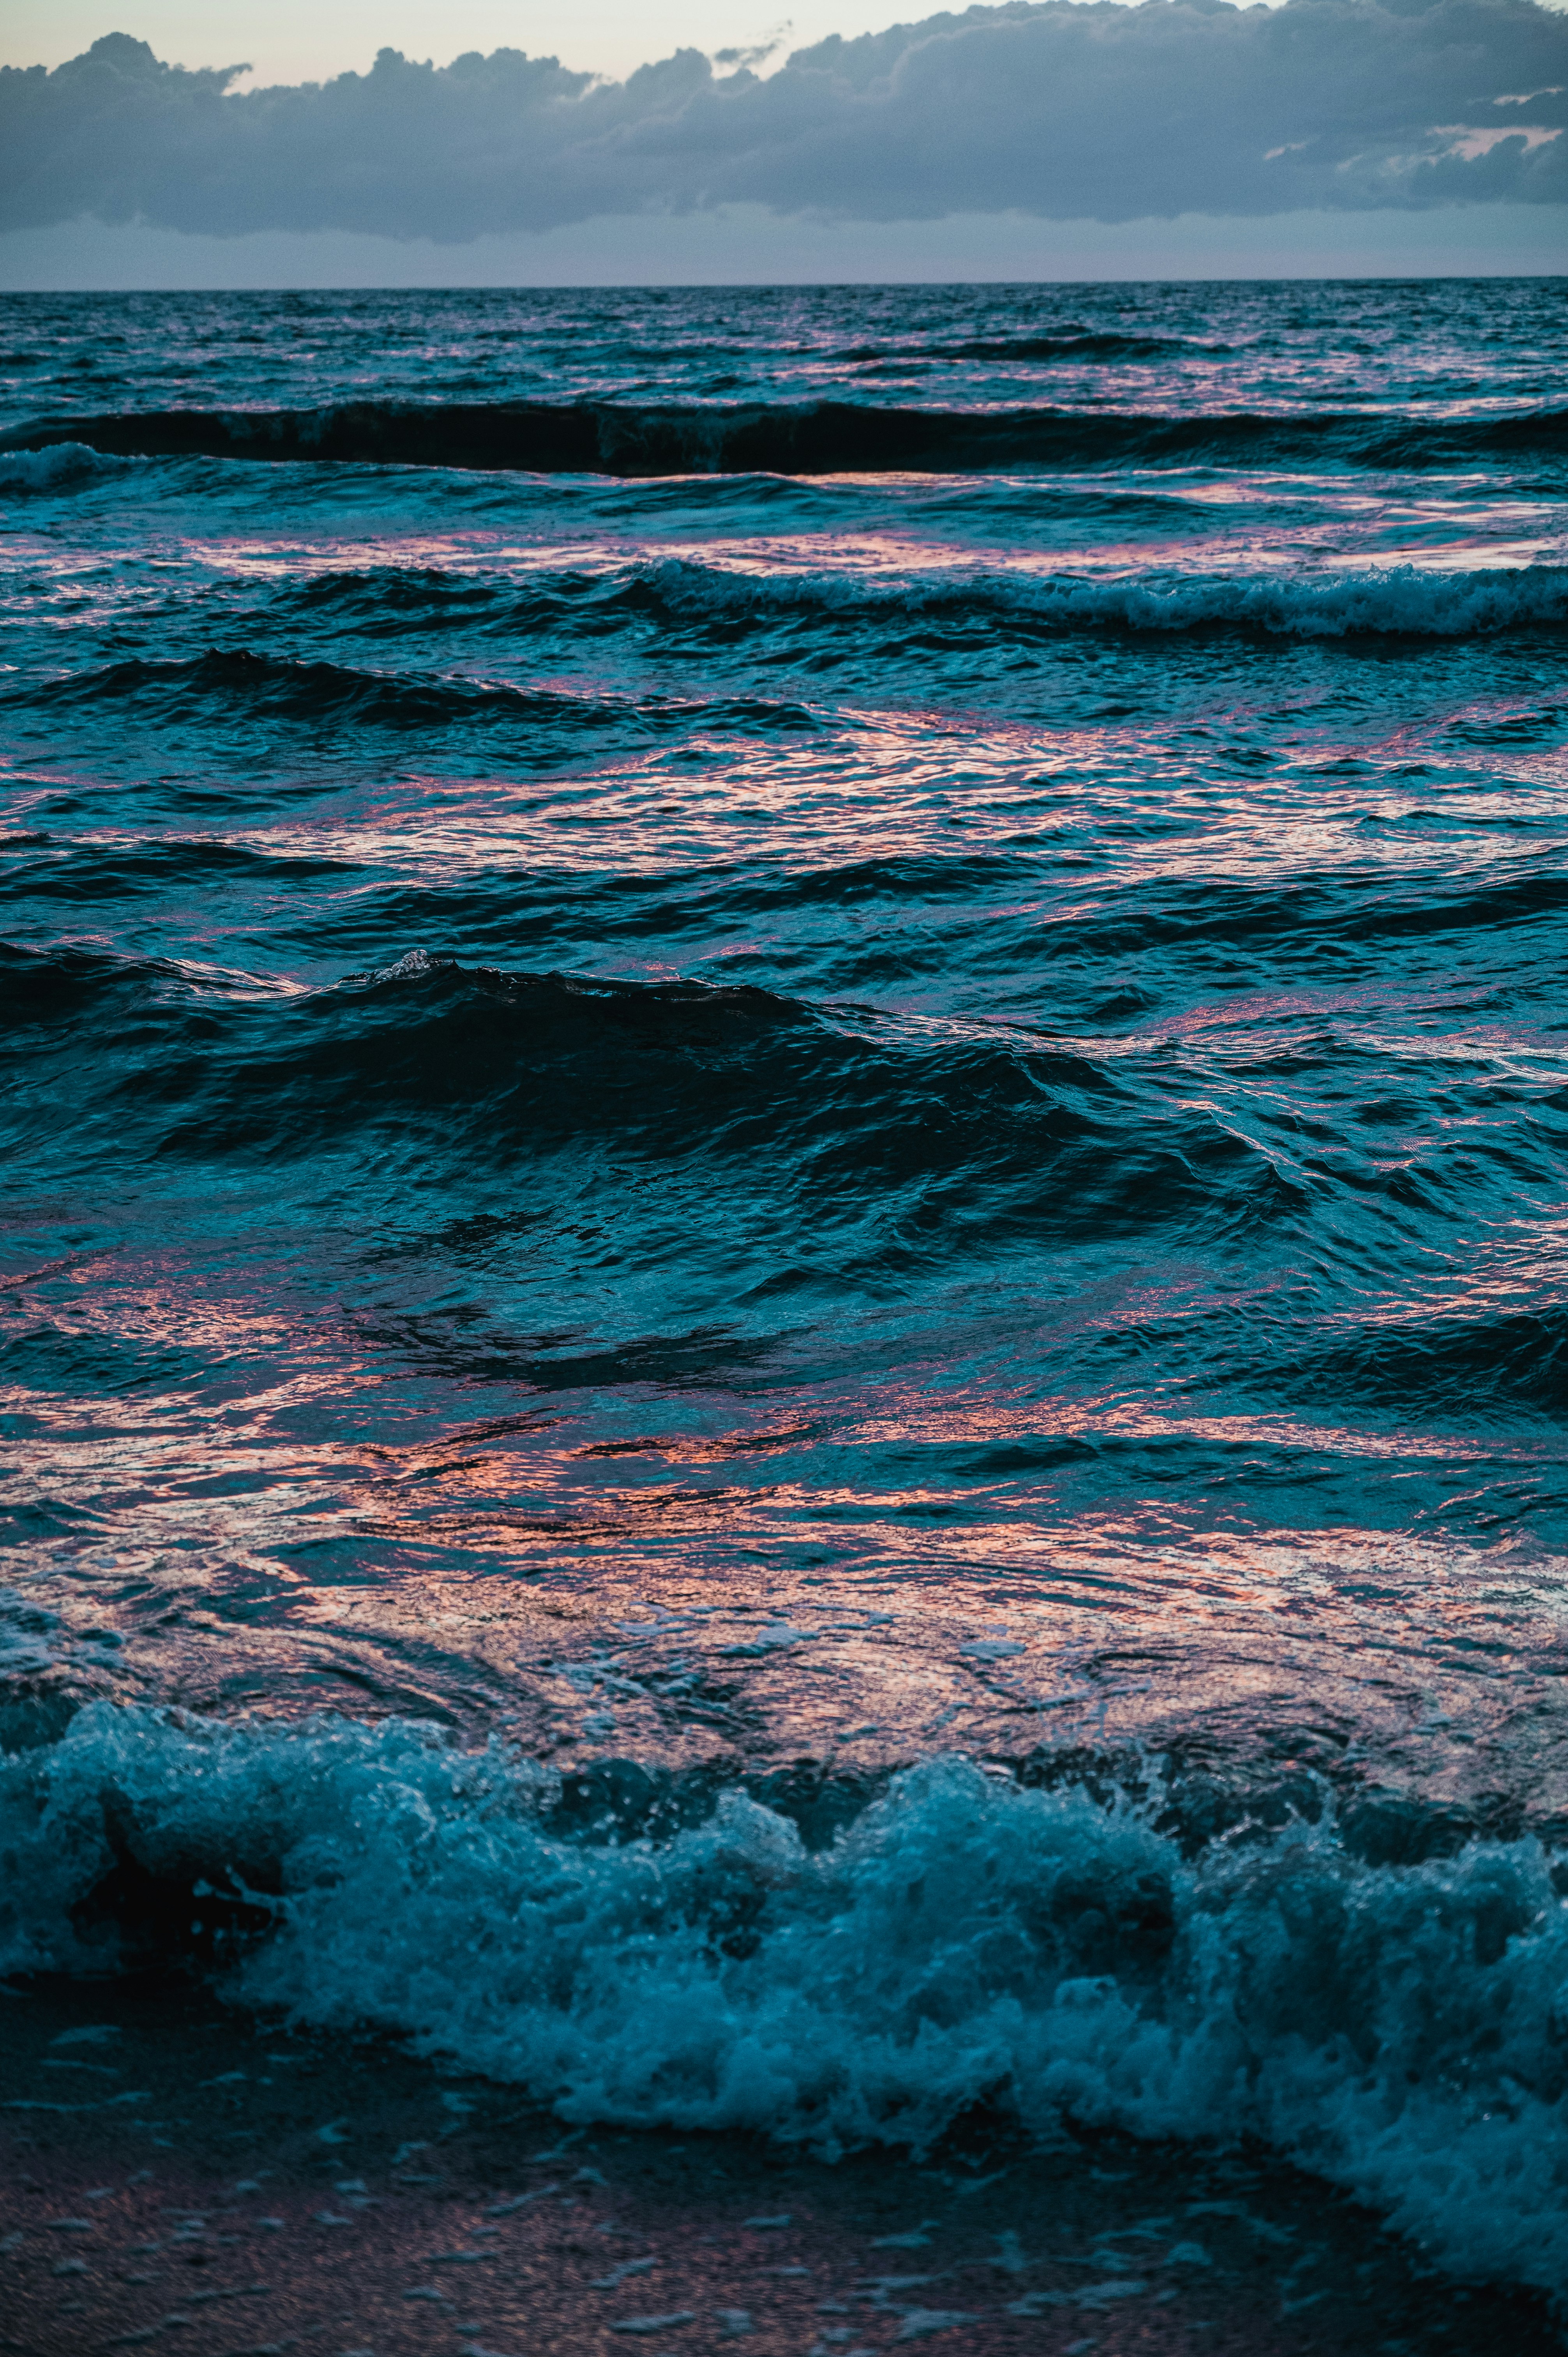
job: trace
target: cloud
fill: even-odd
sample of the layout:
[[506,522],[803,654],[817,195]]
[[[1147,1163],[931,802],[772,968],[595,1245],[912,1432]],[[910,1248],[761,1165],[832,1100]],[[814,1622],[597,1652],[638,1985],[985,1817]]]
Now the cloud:
[[619,215],[759,204],[776,211],[885,222],[1004,211],[1110,222],[1186,212],[1256,216],[1315,207],[1349,210],[1568,201],[1568,16],[1525,0],[1307,0],[1237,10],[1223,0],[1007,1],[852,40],[832,38],[796,52],[768,80],[684,50],[613,83],[506,48],[435,70],[383,48],[370,71],[316,84],[232,92],[242,66],[194,71],[160,63],[145,43],[115,33],[59,69],[0,70],[0,229],[35,228],[83,216],[213,234],[328,230],[451,242]]

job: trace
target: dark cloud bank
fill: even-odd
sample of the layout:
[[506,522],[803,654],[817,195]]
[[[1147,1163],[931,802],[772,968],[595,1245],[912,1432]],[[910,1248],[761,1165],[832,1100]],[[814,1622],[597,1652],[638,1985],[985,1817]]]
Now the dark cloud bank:
[[456,241],[502,230],[539,230],[605,214],[701,209],[738,202],[883,221],[1002,210],[1111,221],[1191,211],[1255,215],[1305,208],[1420,208],[1460,202],[1568,201],[1568,16],[1523,0],[1305,0],[1238,10],[1219,0],[1151,0],[1137,5],[1008,3],[800,50],[771,78],[721,74],[689,49],[612,84],[512,50],[467,55],[439,71],[383,48],[368,74],[230,95],[239,68],[193,71],[158,62],[145,44],[116,33],[60,68],[0,70],[0,228],[33,228],[85,215],[211,233],[333,229]]

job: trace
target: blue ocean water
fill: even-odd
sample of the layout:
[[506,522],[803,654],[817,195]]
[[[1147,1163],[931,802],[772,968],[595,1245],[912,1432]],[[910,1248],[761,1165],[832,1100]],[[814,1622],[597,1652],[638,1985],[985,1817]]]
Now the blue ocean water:
[[1568,281],[5,298],[3,310],[5,1200],[3,1263],[7,1567],[0,1620],[0,1970],[116,1970],[179,1941],[242,1998],[328,2028],[392,2029],[588,2119],[920,2147],[982,2103],[1046,2139],[1072,2126],[1263,2145],[1366,2199],[1454,2273],[1568,2292]]

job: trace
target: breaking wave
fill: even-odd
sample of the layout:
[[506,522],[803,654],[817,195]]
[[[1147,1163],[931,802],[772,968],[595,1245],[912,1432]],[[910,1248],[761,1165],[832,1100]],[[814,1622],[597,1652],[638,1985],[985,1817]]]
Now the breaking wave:
[[1092,628],[1173,631],[1227,625],[1297,637],[1341,637],[1366,633],[1446,637],[1568,621],[1568,567],[1538,565],[1515,570],[1440,571],[1407,565],[1314,575],[1213,575],[1143,571],[1133,576],[1097,579],[1058,575],[941,574],[885,582],[839,574],[757,575],[676,559],[649,567],[644,578],[661,604],[673,614],[770,615],[816,609],[936,616],[977,608],[1045,630]]
[[50,1744],[0,1761],[0,1963],[7,1972],[132,1966],[170,1948],[215,1962],[236,1999],[330,2029],[376,2026],[529,2092],[572,2120],[758,2132],[828,2152],[876,2144],[924,2148],[971,2107],[989,2105],[1042,2139],[1069,2121],[1162,2137],[1258,2138],[1381,2210],[1449,2268],[1561,2293],[1568,2285],[1568,2055],[1562,2017],[1568,1920],[1552,1854],[1535,1838],[1471,1842],[1452,1856],[1380,1864],[1359,1853],[1326,1802],[1317,1813],[1184,1842],[1168,1792],[1037,1783],[955,1757],[929,1759],[870,1792],[847,1792],[833,1837],[813,1847],[785,1805],[735,1784],[662,1793],[663,1829],[648,1774],[627,1765],[571,1783],[497,1740],[476,1752],[416,1722],[229,1723],[93,1702]]
[[0,454],[0,495],[51,491],[73,482],[117,472],[128,463],[124,457],[102,452],[81,440],[52,440],[43,447],[9,449]]

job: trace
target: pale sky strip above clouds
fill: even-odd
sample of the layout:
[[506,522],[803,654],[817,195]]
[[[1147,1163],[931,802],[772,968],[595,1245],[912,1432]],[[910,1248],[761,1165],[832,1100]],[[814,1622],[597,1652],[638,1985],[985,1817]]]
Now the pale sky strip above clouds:
[[325,9],[315,0],[8,0],[0,16],[0,64],[55,66],[83,51],[102,34],[122,29],[147,41],[161,59],[192,68],[247,61],[255,69],[250,86],[326,79],[344,70],[364,71],[382,45],[443,66],[464,51],[514,48],[534,56],[556,55],[566,65],[618,78],[682,47],[746,50],[779,42],[776,57],[836,32],[847,36],[876,30],[923,9],[901,10],[890,0],[681,0],[650,6],[635,0],[453,0],[437,9],[427,0],[338,0]]

